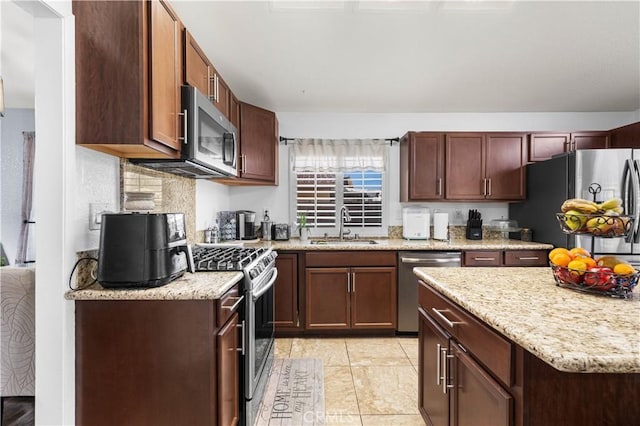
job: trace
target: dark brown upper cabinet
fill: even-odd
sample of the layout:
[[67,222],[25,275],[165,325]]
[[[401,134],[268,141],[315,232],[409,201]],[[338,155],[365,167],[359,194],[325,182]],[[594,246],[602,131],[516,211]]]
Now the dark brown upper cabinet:
[[530,135],[529,150],[529,162],[543,161],[552,158],[552,156],[581,149],[600,149],[609,147],[609,132],[599,132],[554,133],[549,133],[545,132],[539,133],[533,133]]
[[74,1],[72,5],[76,27],[75,40],[76,62],[76,144],[125,158],[179,158],[181,145],[180,88],[182,80],[182,45],[181,41],[182,25],[177,15],[165,1],[152,0],[140,2],[118,1]]
[[413,201],[438,200],[444,199],[445,178],[445,145],[443,133],[423,132],[408,132],[400,141],[400,202]]
[[518,200],[525,198],[524,169],[526,154],[526,133],[452,133],[446,135],[446,165],[445,172],[446,192],[446,199],[455,200]]
[[610,132],[611,139],[610,148],[640,148],[640,122],[639,122],[614,129]]

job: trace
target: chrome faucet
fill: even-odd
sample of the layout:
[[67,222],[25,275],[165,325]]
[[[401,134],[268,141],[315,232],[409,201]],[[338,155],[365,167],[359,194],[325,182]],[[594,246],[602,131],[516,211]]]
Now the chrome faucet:
[[351,230],[344,231],[344,223],[347,222],[351,221],[351,217],[349,213],[349,211],[347,207],[343,205],[340,210],[339,216],[340,214],[339,235],[339,240],[342,241],[347,234],[348,236],[351,232]]

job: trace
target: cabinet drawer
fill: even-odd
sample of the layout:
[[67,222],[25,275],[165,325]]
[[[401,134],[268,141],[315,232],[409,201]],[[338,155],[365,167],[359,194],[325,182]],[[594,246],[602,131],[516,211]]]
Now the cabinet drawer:
[[547,266],[548,262],[547,258],[548,254],[546,250],[515,250],[511,251],[505,251],[504,260],[504,266]]
[[440,326],[449,333],[482,364],[507,386],[513,385],[513,357],[514,351],[512,343],[481,323],[468,313],[435,291],[424,282],[419,281],[419,304]]
[[221,327],[237,310],[242,303],[240,300],[242,296],[240,293],[240,285],[238,283],[224,294],[221,298],[216,301],[216,312],[217,324],[216,328]]
[[502,262],[501,261],[502,252],[498,250],[493,250],[491,251],[465,251],[463,255],[463,266],[501,266]]
[[323,251],[323,252],[306,253],[306,267],[341,267],[364,266],[396,266],[397,258],[396,252],[387,251],[373,252],[369,251],[365,252],[359,251]]

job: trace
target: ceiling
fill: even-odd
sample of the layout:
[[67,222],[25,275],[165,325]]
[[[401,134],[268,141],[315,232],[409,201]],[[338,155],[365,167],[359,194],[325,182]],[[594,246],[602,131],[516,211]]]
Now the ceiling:
[[[567,2],[509,1],[412,1],[308,1],[169,1],[239,99],[279,112],[382,112],[405,113],[434,112],[535,112],[634,111],[640,109],[640,1],[571,1]],[[5,52],[6,44],[3,40],[3,74],[8,74]],[[2,31],[5,39],[5,16],[3,12]],[[5,90],[12,90],[5,77]]]

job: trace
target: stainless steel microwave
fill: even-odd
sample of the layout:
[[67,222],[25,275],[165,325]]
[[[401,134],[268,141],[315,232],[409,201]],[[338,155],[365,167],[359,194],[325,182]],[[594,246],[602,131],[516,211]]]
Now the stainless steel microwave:
[[211,102],[206,96],[194,87],[185,85],[182,89],[183,141],[181,149],[181,158],[173,160],[147,159],[131,159],[132,162],[154,169],[192,178],[237,177],[237,129]]

